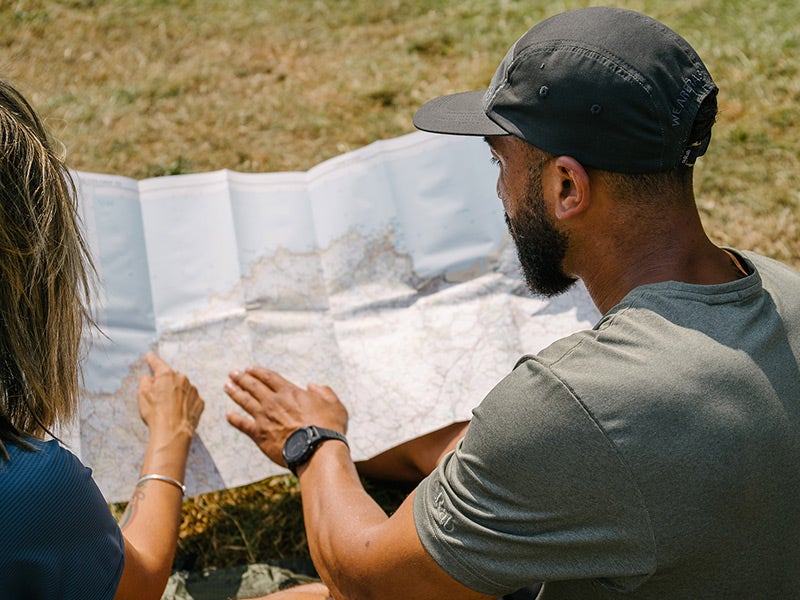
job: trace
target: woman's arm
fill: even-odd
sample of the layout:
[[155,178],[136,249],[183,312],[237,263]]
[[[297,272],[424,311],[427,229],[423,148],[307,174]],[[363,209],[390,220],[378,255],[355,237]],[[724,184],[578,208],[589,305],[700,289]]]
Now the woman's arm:
[[140,380],[138,399],[140,412],[150,431],[150,437],[139,477],[158,475],[169,479],[140,479],[125,512],[120,521],[125,547],[124,570],[114,599],[157,600],[161,597],[171,570],[180,522],[183,491],[179,486],[184,480],[187,457],[193,436],[203,410],[204,404],[197,391],[185,376],[175,372],[163,361],[152,353],[144,357],[154,374]]

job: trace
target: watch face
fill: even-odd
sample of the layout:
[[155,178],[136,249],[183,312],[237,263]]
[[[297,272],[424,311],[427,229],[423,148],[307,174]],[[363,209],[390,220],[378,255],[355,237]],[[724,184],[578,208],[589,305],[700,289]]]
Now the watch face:
[[292,433],[287,440],[284,447],[284,457],[288,464],[301,459],[308,449],[309,445],[309,432],[304,427]]

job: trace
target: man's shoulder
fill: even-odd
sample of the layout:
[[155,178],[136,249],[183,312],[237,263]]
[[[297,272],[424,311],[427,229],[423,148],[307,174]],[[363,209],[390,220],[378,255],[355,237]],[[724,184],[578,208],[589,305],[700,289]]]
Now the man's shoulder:
[[782,287],[785,286],[800,287],[800,271],[778,260],[749,251],[740,251],[740,254],[756,269],[762,280],[764,287],[768,289],[774,286]]
[[786,273],[788,275],[792,275],[796,277],[800,277],[800,271],[779,260],[756,252],[751,250],[742,250],[731,248],[729,249],[736,252],[757,266],[765,267]]

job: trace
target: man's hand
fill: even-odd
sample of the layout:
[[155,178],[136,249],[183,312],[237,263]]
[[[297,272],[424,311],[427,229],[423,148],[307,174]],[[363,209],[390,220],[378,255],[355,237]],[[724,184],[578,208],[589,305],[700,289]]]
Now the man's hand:
[[314,425],[345,433],[347,428],[347,411],[330,387],[309,384],[306,389],[300,388],[277,373],[261,367],[250,367],[244,372],[234,371],[230,373],[230,381],[225,384],[225,392],[252,418],[233,412],[226,414],[229,423],[250,437],[268,458],[277,464],[285,466],[282,454],[283,445],[290,434],[300,427]]

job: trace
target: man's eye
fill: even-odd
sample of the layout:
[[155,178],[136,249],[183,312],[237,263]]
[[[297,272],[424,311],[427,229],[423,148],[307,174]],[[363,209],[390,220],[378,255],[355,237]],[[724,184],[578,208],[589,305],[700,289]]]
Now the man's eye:
[[499,167],[500,163],[499,159],[493,156],[491,156],[490,159],[491,164]]

